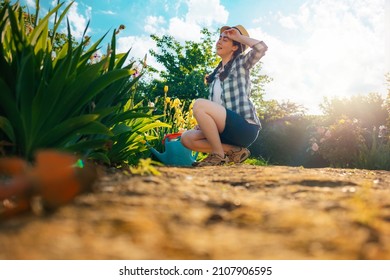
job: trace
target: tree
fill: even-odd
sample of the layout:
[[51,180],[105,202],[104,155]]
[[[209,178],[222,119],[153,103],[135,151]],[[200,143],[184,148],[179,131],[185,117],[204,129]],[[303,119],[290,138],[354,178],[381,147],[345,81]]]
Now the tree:
[[212,34],[206,29],[201,30],[203,37],[201,42],[186,41],[183,45],[171,36],[164,35],[160,37],[156,35],[151,35],[151,37],[156,43],[158,50],[150,50],[151,55],[156,58],[157,62],[161,64],[164,69],[160,71],[154,68],[148,67],[150,81],[143,81],[137,90],[142,91],[143,97],[152,101],[163,93],[163,89],[166,84],[169,88],[168,96],[172,98],[178,98],[184,100],[190,100],[198,98],[205,98],[209,94],[203,78],[216,66],[218,62],[213,53],[213,43],[211,37]]
[[290,101],[278,102],[277,100],[273,100],[265,101],[263,100],[261,104],[257,110],[259,117],[266,122],[281,119],[304,116],[307,110],[304,106]]
[[263,99],[265,92],[264,86],[268,83],[272,81],[272,80],[273,79],[266,75],[262,75],[261,72],[262,66],[262,62],[258,62],[251,70],[251,86],[252,84],[251,93],[251,98],[254,104],[257,108],[261,108],[264,104],[264,99]]

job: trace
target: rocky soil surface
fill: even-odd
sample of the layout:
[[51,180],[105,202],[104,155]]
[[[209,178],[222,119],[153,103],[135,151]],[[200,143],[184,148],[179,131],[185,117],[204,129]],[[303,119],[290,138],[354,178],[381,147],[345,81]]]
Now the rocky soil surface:
[[0,259],[336,259],[390,259],[390,172],[346,169],[308,169],[296,167],[272,166],[262,167],[241,164],[234,166],[193,168],[160,167],[161,176],[134,176],[119,172],[105,172],[96,183],[92,192],[80,195],[70,203],[51,214],[40,215],[28,214],[0,222]]

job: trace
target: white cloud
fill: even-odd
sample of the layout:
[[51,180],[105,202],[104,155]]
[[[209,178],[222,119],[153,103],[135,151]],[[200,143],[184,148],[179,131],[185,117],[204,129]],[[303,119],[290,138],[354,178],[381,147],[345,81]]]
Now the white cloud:
[[297,26],[293,18],[289,16],[280,16],[279,22],[281,25],[282,26],[288,29],[297,29]]
[[[298,14],[286,15],[279,14],[279,22],[281,26],[290,30],[289,42],[283,40],[283,36],[276,36],[265,34],[260,30],[254,30],[249,32],[264,40],[269,47],[267,54],[263,59],[264,72],[275,80],[266,86],[266,99],[290,100],[304,105],[309,108],[311,113],[319,113],[319,105],[322,101],[324,96],[333,96],[344,97],[359,94],[366,94],[370,92],[378,92],[385,95],[386,91],[384,80],[384,75],[389,67],[385,60],[384,4],[383,0],[370,1],[366,0],[351,1],[326,0],[328,1],[310,1],[299,9]],[[295,37],[295,41],[290,41]]]
[[[161,16],[149,16],[145,18],[145,24],[144,31],[149,34],[166,35],[172,36],[180,42],[188,41],[199,41],[201,38],[201,30],[203,27],[216,28],[221,24],[225,24],[228,17],[228,11],[220,4],[220,0],[183,0],[176,3],[175,9],[178,10],[182,4],[187,5],[188,9],[187,13],[183,16],[179,17],[177,16],[169,19],[165,19]],[[162,66],[157,63],[154,58],[149,55],[149,50],[156,48],[155,42],[148,36],[128,36],[118,38],[117,43],[117,48],[118,52],[126,52],[129,48],[133,48],[130,54],[131,57],[142,58],[148,53],[147,63],[160,70],[162,70]],[[166,5],[164,9],[168,9]]]
[[110,10],[101,10],[103,11],[99,11],[103,14],[112,15],[116,15],[117,13]]
[[166,22],[164,18],[161,16],[155,17],[157,16],[148,16],[145,20],[145,25],[144,29],[146,33],[152,34],[161,33],[164,29],[163,27]]
[[27,0],[26,3],[28,7],[33,8],[35,9],[36,5],[35,0]]
[[161,69],[161,67],[159,68],[157,63],[154,58],[149,55],[149,50],[156,47],[155,43],[150,37],[142,36],[129,36],[125,37],[119,37],[117,40],[117,53],[124,53],[130,50],[129,59],[143,59],[147,54],[147,64],[157,68]]
[[215,23],[221,24],[226,23],[229,14],[225,7],[221,5],[219,0],[187,0],[188,8],[188,12],[186,16],[186,21],[189,23],[193,23],[207,27],[211,26]]
[[176,9],[178,9],[181,4],[187,5],[188,11],[184,16],[180,17],[176,16],[166,20],[161,16],[150,16],[145,19],[145,26],[144,30],[148,33],[156,34],[157,33],[169,35],[173,36],[177,40],[181,42],[186,40],[199,41],[201,37],[200,31],[203,27],[212,28],[217,28],[217,25],[224,24],[226,23],[229,14],[225,7],[220,4],[220,0],[185,0],[184,2],[180,1],[176,3]]
[[169,27],[168,31],[169,35],[173,36],[176,40],[181,41],[189,40],[194,41],[199,41],[201,36],[200,32],[201,28],[198,24],[186,21],[181,20],[183,19],[176,18],[172,18],[169,23]]

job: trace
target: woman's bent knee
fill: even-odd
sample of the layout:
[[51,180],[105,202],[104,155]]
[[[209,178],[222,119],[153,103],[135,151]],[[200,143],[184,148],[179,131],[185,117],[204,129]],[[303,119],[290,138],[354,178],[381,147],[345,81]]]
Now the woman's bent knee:
[[205,114],[215,116],[215,114],[219,115],[224,113],[226,109],[221,105],[207,99],[197,99],[194,104],[193,107],[193,113],[196,119],[198,115]]
[[181,139],[180,140],[183,146],[190,149],[191,143],[192,142],[190,138],[190,134],[189,131],[184,132],[181,136]]
[[198,99],[194,102],[193,109],[193,114],[195,115],[199,113],[199,112],[204,110],[207,105],[208,101],[209,103],[210,101],[206,99]]

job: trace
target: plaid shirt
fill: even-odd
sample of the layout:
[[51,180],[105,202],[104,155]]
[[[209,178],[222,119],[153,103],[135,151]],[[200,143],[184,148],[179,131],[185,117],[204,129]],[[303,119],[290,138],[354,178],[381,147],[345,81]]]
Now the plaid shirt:
[[[253,104],[249,98],[251,90],[250,74],[250,70],[264,55],[267,48],[264,48],[265,44],[263,42],[259,42],[252,47],[252,50],[245,54],[239,55],[235,60],[227,77],[221,83],[222,91],[221,98],[223,106],[237,113],[246,119],[252,120],[261,126],[260,121],[256,113],[256,110]],[[210,87],[210,92],[209,99],[213,101],[213,88],[214,82]]]

